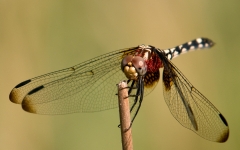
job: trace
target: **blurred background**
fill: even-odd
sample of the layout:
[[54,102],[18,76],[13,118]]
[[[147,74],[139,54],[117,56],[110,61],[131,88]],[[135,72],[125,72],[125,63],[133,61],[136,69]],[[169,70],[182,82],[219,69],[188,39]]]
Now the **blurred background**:
[[65,150],[86,149],[121,150],[120,130],[117,126],[119,122],[118,108],[111,110],[95,113],[79,113],[66,115],[52,116],[31,114],[22,110],[20,105],[11,103],[8,97],[12,88],[19,83],[27,79],[43,74],[69,67],[97,56],[119,49],[145,44],[150,44],[162,49],[173,47],[198,37],[207,37],[213,40],[216,44],[213,48],[207,50],[194,52],[182,55],[172,61],[178,67],[197,89],[203,93],[222,113],[228,121],[230,128],[230,136],[228,142],[221,144],[208,141],[200,137],[191,131],[181,126],[172,116],[163,98],[161,81],[150,95],[144,98],[143,104],[132,128],[134,149],[141,150],[151,149],[208,150],[216,149],[220,150],[227,149],[235,150],[240,149],[240,94],[239,90],[240,84],[240,67],[239,63],[240,49],[240,2],[236,0],[222,1],[210,0],[193,1],[189,0],[181,1],[163,1],[159,0],[123,1],[83,1],[73,0],[69,1],[57,0],[24,0],[20,1],[14,0],[0,0],[0,66],[1,70],[0,77],[0,149],[17,150]]

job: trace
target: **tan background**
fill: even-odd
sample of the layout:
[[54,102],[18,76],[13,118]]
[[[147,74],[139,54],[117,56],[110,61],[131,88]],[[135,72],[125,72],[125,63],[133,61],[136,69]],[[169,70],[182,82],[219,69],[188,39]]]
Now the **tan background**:
[[239,62],[240,48],[240,4],[238,0],[220,1],[215,0],[211,1],[207,0],[195,1],[188,0],[182,1],[164,1],[158,0],[126,1],[116,2],[104,0],[100,1],[94,1],[32,0],[0,0],[0,102],[0,149],[9,150],[59,150],[92,149],[121,150],[120,133],[118,127],[118,109],[109,110],[97,113],[53,116],[34,115],[23,111],[20,106],[10,102],[7,95],[15,85],[24,80],[49,72],[69,67],[102,54],[119,49],[144,44],[150,44],[160,48],[169,48],[200,36],[212,38],[216,43],[215,47],[209,50],[195,52],[184,55],[173,60],[176,65],[192,83],[196,87],[224,114],[230,126],[230,138],[226,143],[222,144],[211,142],[201,138],[194,133],[182,127],[173,117],[163,99],[161,82],[151,94],[144,98],[143,105],[133,127],[133,142],[135,150],[158,149],[197,150],[229,149],[234,150],[240,149],[240,89],[240,66]]

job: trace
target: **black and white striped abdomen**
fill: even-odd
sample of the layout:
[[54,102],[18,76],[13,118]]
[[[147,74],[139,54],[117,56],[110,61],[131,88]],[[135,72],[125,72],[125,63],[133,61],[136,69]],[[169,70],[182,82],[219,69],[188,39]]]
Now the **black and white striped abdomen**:
[[165,52],[166,57],[170,60],[180,55],[181,54],[185,53],[191,50],[193,50],[205,48],[209,48],[213,46],[214,44],[210,39],[206,38],[198,38],[196,39],[195,39],[191,41],[185,43],[181,45],[180,45],[173,48],[167,49],[162,50]]

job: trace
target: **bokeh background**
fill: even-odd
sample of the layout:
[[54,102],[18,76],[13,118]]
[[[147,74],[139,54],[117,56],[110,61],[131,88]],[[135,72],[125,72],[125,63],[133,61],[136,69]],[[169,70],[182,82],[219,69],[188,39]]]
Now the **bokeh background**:
[[0,0],[0,121],[0,149],[7,150],[65,150],[86,149],[121,150],[121,144],[120,130],[116,127],[119,123],[118,109],[86,114],[80,113],[56,116],[35,115],[23,111],[20,106],[10,102],[8,98],[9,93],[14,86],[24,80],[53,71],[69,67],[102,54],[118,49],[135,46],[142,44],[150,44],[160,48],[170,48],[201,36],[210,38],[217,44],[212,48],[208,50],[192,52],[181,56],[172,61],[178,67],[197,89],[203,93],[225,116],[230,126],[230,136],[228,142],[221,144],[208,141],[181,126],[173,117],[169,111],[162,94],[162,83],[160,82],[154,91],[148,96],[144,98],[143,105],[132,129],[133,135],[133,145],[136,150],[156,149],[201,150],[199,149],[211,150],[216,149],[220,150],[227,149],[235,150],[240,149],[240,94],[239,90],[240,84],[240,66],[239,62],[240,50],[240,2],[236,0],[223,1],[209,0],[194,1],[190,0],[181,1],[177,0],[165,1],[161,0],[119,1],[96,0],[84,1],[73,0],[69,1],[59,0]]

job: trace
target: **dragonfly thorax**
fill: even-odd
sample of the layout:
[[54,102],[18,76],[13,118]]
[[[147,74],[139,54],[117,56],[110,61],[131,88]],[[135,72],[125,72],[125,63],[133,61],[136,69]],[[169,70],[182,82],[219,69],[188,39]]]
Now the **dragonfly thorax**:
[[156,51],[161,51],[160,49],[156,49],[155,47],[147,45],[140,45],[136,51],[136,56],[141,56],[145,61],[147,65],[147,72],[154,73],[152,72],[157,72],[159,69],[163,67],[162,61],[161,61],[159,57],[156,53]]
[[142,57],[138,56],[137,56],[128,55],[124,57],[121,64],[121,68],[127,78],[133,80],[137,80],[138,76],[142,76],[146,74],[147,70],[147,66],[145,61]]

